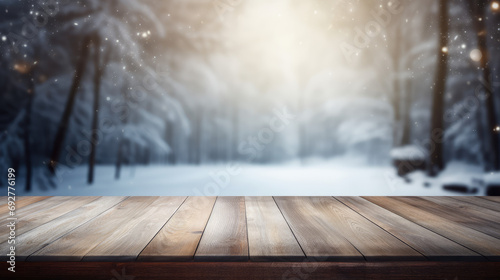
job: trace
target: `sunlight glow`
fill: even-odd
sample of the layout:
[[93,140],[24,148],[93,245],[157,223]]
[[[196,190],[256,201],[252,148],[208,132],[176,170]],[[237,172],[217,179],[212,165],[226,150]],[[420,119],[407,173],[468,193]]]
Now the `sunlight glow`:
[[247,2],[245,7],[238,16],[235,25],[231,27],[227,36],[228,45],[232,46],[231,55],[245,71],[250,71],[249,77],[254,84],[273,87],[280,86],[287,87],[285,95],[296,95],[305,84],[314,74],[328,69],[336,71],[345,71],[346,61],[339,47],[343,40],[332,20],[324,20],[322,12],[312,5],[305,2],[300,5],[293,5],[286,1],[273,1],[271,2]]
[[499,10],[500,6],[499,2],[492,2],[491,6],[494,11],[495,11]]

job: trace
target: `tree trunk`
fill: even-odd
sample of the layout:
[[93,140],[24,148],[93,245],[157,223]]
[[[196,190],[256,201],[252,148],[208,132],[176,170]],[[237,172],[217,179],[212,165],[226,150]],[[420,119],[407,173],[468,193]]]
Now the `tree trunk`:
[[239,104],[237,100],[235,100],[235,104],[233,104],[232,111],[232,136],[233,134],[232,141],[231,157],[230,159],[234,161],[238,160],[238,154],[239,134]]
[[[128,139],[124,139],[123,133],[119,141],[117,153],[117,157],[115,167],[115,178],[117,181],[120,177],[121,172],[121,168],[123,161],[123,150],[125,149],[125,145],[130,151],[130,145]],[[127,82],[125,82],[122,86],[122,87],[121,91],[124,99],[125,104],[129,104],[128,101],[128,92],[129,88]],[[125,127],[128,121],[128,111],[127,112],[127,114],[125,114],[122,120],[122,126]],[[126,107],[128,108],[127,110],[131,108]]]
[[117,180],[120,178],[122,162],[123,162],[123,153],[124,147],[126,143],[126,140],[122,139],[121,139],[118,146],[117,154],[117,158],[115,166],[115,179]]
[[448,41],[449,19],[448,8],[449,0],[439,0],[439,26],[440,30],[439,34],[438,53],[438,59],[433,90],[433,100],[431,122],[430,140],[429,163],[428,172],[429,176],[436,176],[445,166],[443,155],[443,143],[442,139],[439,135],[444,132],[444,118],[445,96],[446,85],[448,70],[447,72],[448,60],[448,48],[447,50]]
[[98,112],[99,108],[100,88],[101,80],[102,68],[100,60],[100,38],[96,35],[93,40],[94,54],[94,101],[92,115],[93,115],[90,135],[91,148],[89,159],[88,184],[92,184],[94,179],[94,174],[95,160],[97,139],[98,135],[97,131],[98,127],[98,120],[99,114]]
[[35,90],[35,82],[34,69],[32,69],[30,75],[30,81],[29,83],[30,85],[27,92],[28,94],[28,99],[26,107],[25,123],[24,138],[25,159],[26,169],[26,181],[25,188],[26,192],[30,192],[32,183],[32,168],[31,145],[31,124],[32,106]]
[[229,124],[229,119],[231,115],[231,114],[228,107],[224,104],[222,104],[221,117],[221,130],[223,142],[222,141],[221,152],[222,156],[223,154],[222,161],[223,163],[227,162],[230,156],[231,150],[230,151],[231,135],[231,128]]
[[482,82],[484,85],[484,89],[486,92],[486,101],[487,134],[490,148],[489,150],[490,166],[492,171],[500,171],[500,158],[499,151],[500,153],[499,133],[496,129],[498,125],[496,114],[495,99],[493,93],[490,77],[491,71],[489,64],[490,57],[487,45],[487,36],[486,15],[485,13],[488,6],[489,1],[470,1],[471,11],[477,37],[478,48],[482,55],[480,62],[480,66],[482,70]]
[[219,161],[219,143],[220,139],[218,131],[217,120],[217,109],[215,108],[209,113],[211,114],[209,119],[213,121],[210,122],[211,128],[212,139],[211,148],[211,158],[212,162],[216,162]]
[[84,38],[82,46],[81,55],[78,60],[76,69],[71,88],[70,89],[68,100],[60,122],[58,128],[54,142],[49,164],[48,167],[51,174],[55,175],[56,168],[63,146],[66,135],[71,114],[73,110],[76,95],[80,85],[82,77],[84,73],[86,64],[87,64],[88,51],[90,40],[90,35]]
[[306,127],[307,115],[307,108],[306,104],[307,100],[307,97],[305,93],[301,93],[299,97],[297,107],[298,107],[298,111],[302,113],[302,118],[304,119],[298,121],[299,129],[298,127],[299,137],[298,136],[299,144],[299,156],[300,162],[303,166],[305,164],[305,160],[307,156],[307,151],[308,141],[307,134],[308,132]]
[[195,147],[194,148],[195,153],[194,156],[195,156],[194,160],[196,165],[199,165],[201,162],[201,147],[202,143],[201,139],[202,135],[202,123],[201,125],[203,118],[202,116],[203,112],[201,108],[195,114],[195,122],[196,122],[194,143]]
[[167,162],[170,164],[175,165],[176,163],[176,157],[175,150],[176,152],[175,134],[174,123],[171,121],[167,121],[166,124],[166,140],[170,148],[170,152],[168,156],[167,157]]
[[[408,73],[405,78],[404,84],[405,90],[405,99],[403,103],[403,107],[401,119],[402,119],[402,133],[400,145],[405,146],[412,144],[411,137],[411,129],[413,125],[411,116],[412,100],[412,91],[413,81],[412,77]],[[409,71],[413,66],[412,60],[407,60],[404,71]]]
[[401,94],[400,79],[400,67],[401,45],[401,26],[397,24],[395,32],[394,48],[392,52],[393,56],[392,58],[393,66],[393,99],[394,121],[393,142],[393,146],[397,147],[401,145],[402,132],[403,128],[403,123],[401,113],[401,102],[400,98]]
[[201,131],[202,112],[201,107],[197,109],[193,109],[192,114],[192,124],[193,122],[191,134],[189,138],[189,162],[196,165],[200,164],[201,160]]
[[92,120],[91,131],[91,150],[89,160],[88,184],[92,184],[94,179],[95,158],[97,145],[101,139],[98,139],[99,135],[98,131],[99,111],[100,105],[99,107],[100,93],[101,83],[109,58],[111,52],[108,50],[105,55],[101,62],[100,55],[100,37],[95,34],[93,43],[94,47],[94,66],[95,70],[94,77],[94,101],[92,114],[93,114]]
[[402,128],[403,130],[400,144],[402,145],[400,146],[406,146],[411,144],[411,129],[412,125],[411,120],[411,105],[412,101],[411,94],[411,87],[412,83],[411,82],[411,78],[407,78],[407,79],[405,83],[406,91],[404,103],[404,107],[402,117]]

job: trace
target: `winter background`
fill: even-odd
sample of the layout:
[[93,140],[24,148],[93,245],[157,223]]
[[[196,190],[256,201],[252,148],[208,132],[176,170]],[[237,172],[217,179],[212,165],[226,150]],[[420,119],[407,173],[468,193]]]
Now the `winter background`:
[[498,1],[436,0],[307,0],[246,1],[242,0],[78,0],[1,0],[0,5],[0,167],[1,173],[0,188],[7,192],[7,169],[15,168],[17,195],[472,195],[499,195],[500,145],[498,120],[500,79],[500,10]]

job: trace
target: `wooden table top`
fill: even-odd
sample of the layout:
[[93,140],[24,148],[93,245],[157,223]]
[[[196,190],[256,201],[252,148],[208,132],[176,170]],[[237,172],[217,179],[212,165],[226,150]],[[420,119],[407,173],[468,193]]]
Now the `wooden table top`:
[[[361,261],[480,261],[487,262],[500,260],[500,198],[496,197],[152,197],[143,196],[139,197],[18,197],[16,201],[16,259],[20,261],[59,261],[126,262],[130,261],[151,262],[179,262],[190,261],[207,262],[222,261],[233,262],[248,261],[253,262],[298,261],[309,259],[320,262]],[[6,226],[9,216],[6,197],[2,197],[0,237],[1,252],[8,252],[11,245],[7,242],[10,229]],[[6,254],[2,253],[0,259],[7,260]]]

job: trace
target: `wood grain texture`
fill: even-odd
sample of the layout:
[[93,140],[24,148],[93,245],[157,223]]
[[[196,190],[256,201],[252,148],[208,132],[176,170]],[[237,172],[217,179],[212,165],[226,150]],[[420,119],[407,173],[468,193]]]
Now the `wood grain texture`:
[[[19,218],[28,216],[39,211],[42,211],[58,205],[70,199],[70,197],[64,196],[55,196],[27,205],[26,206],[16,210],[15,213],[15,217]],[[0,216],[0,221],[6,220],[6,218],[10,217],[9,213],[4,213],[4,214]]]
[[432,214],[417,207],[412,206],[395,198],[381,197],[364,197],[364,198],[405,218],[456,242],[482,255],[491,260],[500,260],[500,240],[491,236],[467,227],[437,215]]
[[157,199],[157,197],[130,197],[119,204],[113,207],[94,219],[55,241],[38,251],[28,257],[27,261],[80,261],[89,252],[110,236],[116,231],[120,231],[123,225],[144,213],[140,210],[147,207]]
[[[424,258],[434,261],[500,261],[500,238],[496,238],[500,229],[500,216],[495,209],[500,203],[480,197],[463,198],[441,197],[336,197],[188,197],[51,197],[43,199],[28,197],[18,200],[27,202],[16,214],[18,221],[17,227],[16,252],[18,261],[111,261],[115,262],[132,261],[205,261],[259,261],[273,263],[294,260],[296,265],[332,261],[364,263],[368,261],[403,262],[407,260],[418,261]],[[7,251],[9,246],[4,238],[0,246],[0,251]],[[0,233],[8,237],[7,227],[2,227]],[[0,260],[5,261],[5,254],[0,256]]]
[[425,260],[424,256],[419,253],[387,232],[332,197],[317,198],[317,204],[322,204],[330,209],[330,214],[329,221],[335,225],[340,233],[363,254],[368,261],[391,260]]
[[420,197],[422,199],[433,202],[439,206],[439,210],[450,212],[453,215],[458,215],[463,214],[467,216],[470,220],[484,221],[488,224],[500,224],[500,212],[495,210],[494,210],[468,202],[475,197],[471,197],[467,200],[456,199],[451,197]]
[[294,261],[306,259],[304,254],[288,225],[272,197],[245,197],[246,213],[248,234],[249,250],[250,259],[253,261]]
[[486,196],[481,196],[480,198],[488,200],[495,202],[500,203],[500,197]]
[[468,205],[459,201],[446,197],[397,197],[397,199],[419,208],[428,212],[450,220],[497,238],[500,238],[500,213],[494,211],[470,204]]
[[[23,215],[16,215],[17,219],[16,226],[16,235],[20,235],[63,215],[97,199],[99,197],[91,197],[87,196],[85,197],[62,197],[65,199],[58,204],[51,207],[45,208],[25,216]],[[10,231],[9,227],[3,226],[5,227],[0,227],[0,242],[5,242]]]
[[248,260],[248,246],[244,197],[218,197],[216,201],[211,215],[206,227],[195,255],[195,260],[206,261],[244,261]]
[[321,198],[303,197],[274,197],[279,208],[293,232],[307,258],[316,261],[360,261],[364,259],[360,252],[338,231],[338,227],[330,219],[331,211],[327,204],[321,203]]
[[429,230],[404,218],[391,212],[388,210],[359,197],[335,197],[341,202],[379,226],[424,255],[427,259],[436,261],[465,260],[486,260],[481,255],[468,249],[461,245]]
[[124,223],[98,245],[91,250],[84,256],[83,261],[135,261],[140,253],[172,216],[184,201],[187,197],[159,197],[154,202],[142,209],[138,209],[139,213]]
[[[31,254],[37,251],[97,216],[125,199],[127,197],[121,197],[113,196],[111,197],[101,197],[70,212],[18,236],[16,239],[16,260],[23,261]],[[0,251],[6,252],[10,246],[7,242],[0,244]],[[0,260],[6,260],[7,256],[0,256]]]
[[476,205],[479,206],[492,210],[496,211],[500,213],[500,203],[495,202],[490,200],[488,200],[478,197],[454,196],[456,197],[449,197],[451,198],[463,202]]
[[[41,201],[50,197],[51,196],[16,196],[15,205],[15,207],[17,210],[28,205]],[[0,215],[3,215],[11,211],[8,208],[8,201],[7,196],[2,196],[0,200],[3,204],[0,205]]]
[[215,203],[216,197],[189,197],[182,205],[174,215],[165,225],[141,253],[138,258],[138,261],[184,261],[193,259],[194,255]]

